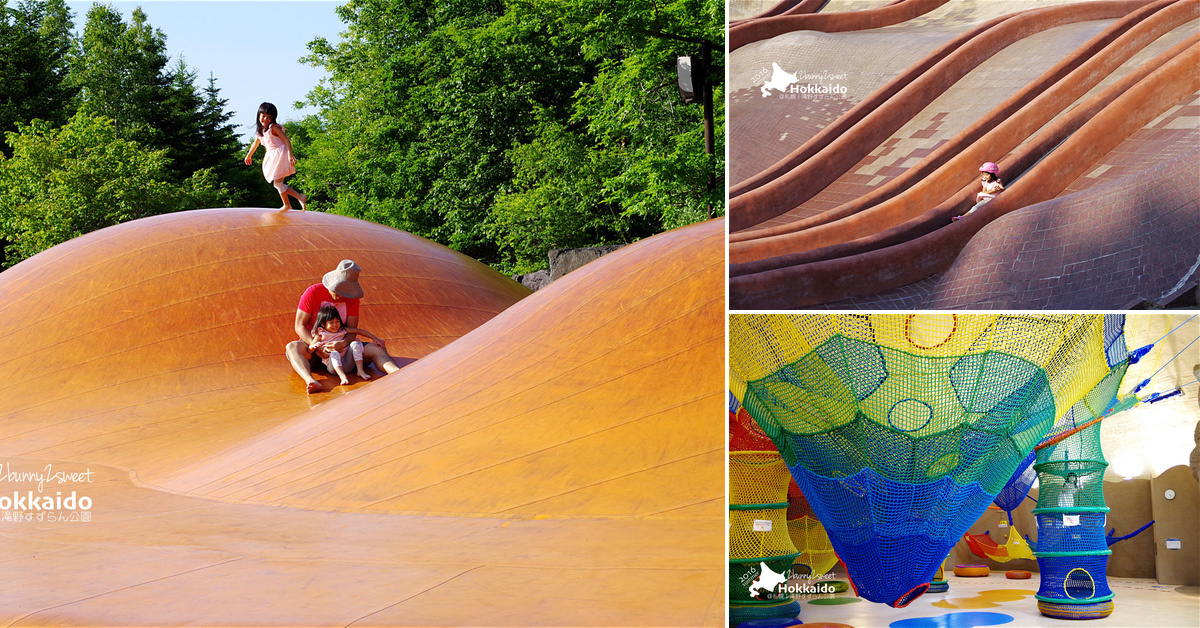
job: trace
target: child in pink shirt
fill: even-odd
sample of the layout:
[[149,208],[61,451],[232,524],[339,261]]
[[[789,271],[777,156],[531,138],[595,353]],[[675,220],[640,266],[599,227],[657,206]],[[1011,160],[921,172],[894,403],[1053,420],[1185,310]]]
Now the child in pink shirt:
[[1004,190],[1003,182],[998,177],[999,171],[998,166],[992,162],[988,162],[980,166],[982,191],[977,194],[977,203],[967,212],[961,216],[956,216],[951,220],[960,220],[973,212],[987,202],[995,198],[998,193]]
[[[318,312],[312,330],[313,341],[307,348],[321,358],[327,369],[337,374],[344,386],[349,383],[343,364],[345,352],[336,350],[336,344],[344,339],[347,333],[361,334],[379,343],[379,338],[365,330],[352,327],[343,327],[341,316],[333,304],[323,304]],[[361,380],[369,380],[370,376],[364,372],[363,345],[358,339],[350,342],[348,347],[357,367],[357,374]]]

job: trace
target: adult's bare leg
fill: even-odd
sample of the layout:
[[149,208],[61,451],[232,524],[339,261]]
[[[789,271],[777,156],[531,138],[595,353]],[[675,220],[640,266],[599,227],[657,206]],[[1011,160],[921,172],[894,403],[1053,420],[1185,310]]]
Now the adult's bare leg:
[[308,391],[312,392],[320,388],[320,384],[314,379],[311,369],[309,359],[311,354],[308,351],[307,345],[301,341],[297,340],[288,343],[285,349],[285,354],[295,372],[306,382]]
[[369,360],[382,372],[390,374],[400,370],[393,358],[377,345],[373,343],[364,343],[363,355],[365,360]]

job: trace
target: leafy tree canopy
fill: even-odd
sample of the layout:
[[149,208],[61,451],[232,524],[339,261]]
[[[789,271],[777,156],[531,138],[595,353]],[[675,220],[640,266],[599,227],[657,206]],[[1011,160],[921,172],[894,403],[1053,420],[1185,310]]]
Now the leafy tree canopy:
[[461,0],[429,3],[412,0],[352,0],[338,10],[347,27],[342,43],[313,40],[309,62],[329,70],[331,78],[308,97],[321,111],[301,122],[293,138],[303,164],[298,185],[335,211],[412,231],[514,272],[543,266],[548,248],[626,242],[723,213],[723,111],[720,92],[715,93],[717,145],[714,156],[705,154],[702,107],[682,104],[676,89],[675,57],[708,49],[718,63],[723,40],[723,4],[709,1]]
[[229,191],[217,182],[212,170],[199,170],[182,182],[172,181],[166,150],[151,150],[132,140],[119,139],[113,121],[81,112],[60,129],[43,120],[17,126],[19,131],[7,133],[7,142],[14,150],[11,158],[0,157],[0,161],[0,237],[8,241],[6,268],[45,249],[91,231],[146,216],[204,207],[224,206],[229,200]]
[[135,10],[127,23],[113,7],[97,4],[88,11],[80,36],[75,36],[73,19],[63,0],[22,0],[15,5],[0,0],[0,157],[6,157],[0,179],[0,206],[4,211],[0,234],[1,267],[7,266],[70,237],[126,219],[170,211],[232,205],[273,205],[277,196],[257,172],[240,164],[243,148],[212,76],[203,88],[181,58],[171,65],[163,33],[151,26],[142,10]]

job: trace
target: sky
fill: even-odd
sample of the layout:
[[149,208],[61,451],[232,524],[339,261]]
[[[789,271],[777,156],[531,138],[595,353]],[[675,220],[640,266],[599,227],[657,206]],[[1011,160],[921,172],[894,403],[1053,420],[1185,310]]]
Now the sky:
[[[292,103],[304,98],[326,73],[319,69],[300,63],[298,59],[308,54],[307,43],[317,37],[324,37],[334,44],[345,27],[333,10],[342,3],[320,0],[143,0],[102,2],[121,12],[127,23],[134,8],[141,6],[150,25],[164,32],[172,66],[181,56],[189,68],[198,73],[197,85],[203,89],[211,72],[216,78],[221,97],[228,100],[226,108],[235,114],[232,120],[240,135],[248,139],[253,132],[254,117],[260,102],[268,101],[276,104],[282,121],[295,120],[316,111],[312,108],[297,110]],[[67,0],[77,31],[81,33],[93,1]]]

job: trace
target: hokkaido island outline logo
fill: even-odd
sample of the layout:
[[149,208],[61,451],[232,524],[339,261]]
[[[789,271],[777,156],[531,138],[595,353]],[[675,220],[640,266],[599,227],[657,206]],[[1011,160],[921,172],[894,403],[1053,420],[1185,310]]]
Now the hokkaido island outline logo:
[[767,599],[765,595],[773,593],[781,585],[787,582],[788,578],[785,574],[776,573],[764,562],[760,562],[760,574],[748,585],[750,596],[756,599]]
[[[769,80],[765,68],[755,73],[752,78],[754,82],[765,80],[760,87],[761,97],[766,98],[771,96],[773,91],[779,92],[778,97],[782,99],[796,99],[819,100],[835,96],[844,96],[848,93],[847,87],[839,83],[831,84],[825,82],[831,80],[846,80],[847,73],[830,73],[827,69],[817,73],[799,70],[794,73],[787,72],[777,62],[773,62]],[[816,82],[801,83],[801,80]]]
[[783,70],[777,63],[772,62],[772,74],[770,80],[765,83],[761,86],[762,97],[769,97],[772,89],[776,90],[782,93],[786,93],[788,86],[800,82],[794,73],[790,74]]

